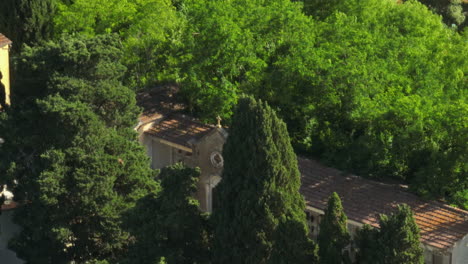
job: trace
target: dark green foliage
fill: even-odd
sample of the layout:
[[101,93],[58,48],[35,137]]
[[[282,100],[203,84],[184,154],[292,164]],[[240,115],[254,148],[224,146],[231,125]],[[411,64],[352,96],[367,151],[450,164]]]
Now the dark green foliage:
[[151,182],[152,173],[148,168],[148,160],[139,144],[119,135],[114,131],[102,128],[98,131],[88,131],[89,136],[77,137],[70,143],[73,145],[63,150],[50,150],[41,156],[46,168],[37,179],[37,194],[31,197],[30,203],[16,212],[15,220],[23,229],[19,236],[10,244],[20,258],[37,263],[59,263],[71,261],[83,262],[95,259],[106,259],[113,260],[122,258],[121,253],[126,247],[130,235],[121,229],[121,213],[132,206],[137,199],[149,191],[154,191],[156,184]]
[[158,193],[152,193],[139,200],[134,208],[128,212],[127,225],[136,242],[131,247],[125,263],[152,264],[164,259],[169,263],[205,264],[209,262],[209,245],[208,222],[206,216],[200,212],[198,201],[191,195],[196,192],[198,179],[201,172],[197,169],[191,169],[179,163],[162,169],[158,179],[161,183],[162,191]]
[[[369,0],[360,1],[344,0],[332,2],[337,4],[334,11],[320,24],[316,39],[300,42],[284,57],[275,62],[267,79],[272,80],[265,91],[275,91],[280,87],[292,87],[286,91],[271,97],[270,104],[280,106],[281,112],[289,126],[297,145],[333,166],[352,171],[358,174],[376,178],[391,177],[410,183],[414,190],[428,197],[442,197],[452,201],[454,194],[468,188],[468,180],[466,176],[467,148],[466,117],[468,113],[465,97],[467,64],[468,46],[461,36],[448,28],[423,5],[413,1],[398,4],[391,1]],[[293,100],[282,101],[290,95]]]
[[464,2],[463,4],[462,0],[418,0],[427,6],[434,12],[442,16],[443,20],[449,27],[456,26],[460,31],[468,25],[466,17],[468,10],[468,3]]
[[345,249],[350,243],[350,236],[347,229],[347,217],[344,213],[340,198],[337,193],[334,192],[329,198],[327,208],[320,224],[318,240],[320,263],[327,264],[333,264],[350,263],[349,252]]
[[121,54],[116,36],[104,35],[93,38],[79,37],[64,37],[56,43],[48,42],[41,46],[25,49],[18,62],[21,73],[15,86],[15,104],[8,110],[8,117],[0,123],[2,133],[6,141],[0,150],[2,182],[11,182],[16,178],[19,183],[15,189],[15,197],[28,203],[15,212],[15,222],[21,226],[22,232],[11,242],[11,246],[23,260],[36,263],[95,262],[120,259],[129,242],[129,234],[121,228],[121,214],[132,207],[139,198],[157,189],[147,157],[139,143],[133,129],[139,110],[135,103],[135,94],[118,81],[125,69],[119,62]]
[[275,113],[266,103],[247,97],[240,100],[235,112],[227,141],[222,152],[225,159],[222,181],[216,188],[215,202],[220,205],[212,214],[214,229],[213,263],[314,263],[314,246],[308,238],[304,212],[305,206],[302,196],[299,194],[300,176],[297,165],[297,160],[291,146],[285,124],[277,117]]
[[[118,83],[126,68],[119,61],[123,53],[118,49],[118,40],[115,35],[103,35],[95,38],[89,38],[81,36],[73,37],[65,36],[58,42],[50,42],[34,48],[25,48],[17,62],[17,81],[12,88],[13,103],[9,118],[2,123],[6,142],[0,167],[8,173],[2,175],[10,180],[19,179],[21,191],[17,193],[18,198],[27,198],[22,196],[36,191],[24,189],[32,186],[29,182],[34,180],[44,168],[40,155],[50,149],[70,147],[71,139],[87,129],[91,129],[85,117],[104,121],[109,128],[118,128],[118,133],[127,135],[134,139],[133,132],[127,132],[135,123],[139,110],[135,103],[134,92]],[[54,105],[53,101],[61,98],[71,103],[79,103],[79,107],[87,111],[77,111],[81,114],[66,113],[70,110],[57,109],[60,105]],[[66,117],[73,126],[61,124]],[[50,105],[51,113],[47,112],[46,105]],[[81,133],[81,137],[86,135],[86,131]]]
[[407,263],[410,264],[420,264],[424,263],[423,255],[423,251],[420,245],[419,227],[416,224],[410,207],[406,205],[402,205],[398,207],[398,211],[388,216],[382,215],[379,222],[380,228],[379,238],[380,242],[379,245],[382,247],[380,253],[383,259],[382,263],[389,264]]
[[[305,0],[301,1],[279,0],[221,0],[217,1],[197,0],[130,0],[117,6],[118,0],[94,1],[77,0],[63,5],[54,20],[59,31],[80,33],[90,35],[116,31],[121,35],[126,62],[130,69],[125,82],[141,87],[158,81],[173,81],[181,84],[181,94],[187,102],[189,111],[210,122],[220,114],[228,123],[239,94],[246,93],[268,102],[286,122],[293,142],[297,149],[319,158],[332,166],[361,175],[376,178],[390,177],[409,184],[412,190],[429,198],[441,198],[459,206],[466,206],[467,200],[464,191],[468,188],[467,165],[467,121],[468,111],[465,92],[468,67],[466,38],[447,26],[425,6],[415,1],[349,0]],[[461,16],[458,1],[438,1]]]
[[466,202],[460,193],[468,188],[466,173],[467,154],[466,119],[468,110],[464,93],[468,66],[466,38],[444,25],[441,20],[423,5],[414,1],[403,2],[374,0],[305,1],[304,7],[312,12],[312,16],[304,15],[300,3],[285,0],[263,1],[200,1],[187,0],[176,2],[181,19],[182,43],[174,40],[174,50],[167,56],[190,110],[204,119],[212,119],[219,114],[228,121],[240,93],[246,93],[269,102],[286,121],[293,141],[298,150],[307,152],[336,167],[374,178],[392,177],[410,184],[413,190],[430,198],[443,198],[462,207]]
[[356,245],[358,249],[356,256],[356,264],[374,264],[380,258],[379,255],[380,253],[378,245],[379,237],[379,230],[373,228],[369,225],[366,224],[359,230],[355,239]]
[[397,212],[390,215],[381,215],[379,223],[381,229],[377,230],[365,225],[358,235],[357,243],[359,250],[357,258],[359,263],[394,264],[406,263],[411,264],[424,264],[423,250],[420,245],[419,229],[414,220],[412,211],[408,205],[400,205]]
[[14,42],[14,49],[19,50],[24,44],[28,44],[28,45],[51,39],[53,32],[53,18],[56,11],[56,4],[57,0],[2,0],[0,3],[0,32],[4,34]]

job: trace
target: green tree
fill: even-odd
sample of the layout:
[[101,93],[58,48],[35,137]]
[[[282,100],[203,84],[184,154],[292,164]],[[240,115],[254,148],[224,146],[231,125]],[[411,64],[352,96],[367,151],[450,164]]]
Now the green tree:
[[[75,128],[79,125],[75,120],[75,126],[61,126],[59,122],[43,113],[44,109],[39,102],[58,95],[68,101],[78,101],[87,105],[97,117],[106,122],[106,126],[118,129],[119,133],[128,133],[128,128],[133,127],[139,112],[133,91],[124,86],[120,82],[125,72],[125,68],[120,62],[123,52],[119,49],[118,38],[114,35],[104,35],[93,38],[78,36],[73,37],[65,36],[57,42],[49,42],[33,48],[27,46],[17,60],[16,73],[12,97],[14,103],[11,108],[9,118],[3,121],[6,143],[1,154],[3,163],[0,166],[6,172],[2,176],[11,183],[15,179],[19,181],[17,197],[23,200],[37,191],[31,188],[40,173],[44,168],[40,156],[48,150],[55,148],[65,148],[70,145],[70,140],[80,131]],[[86,122],[82,121],[83,127]]]
[[391,177],[411,184],[412,189],[425,196],[443,198],[455,202],[454,194],[467,188],[466,167],[467,147],[461,142],[466,141],[466,120],[467,113],[465,89],[468,65],[465,59],[468,54],[466,40],[456,32],[446,27],[441,21],[440,17],[433,14],[423,5],[414,1],[398,4],[392,1],[362,0],[333,1],[336,5],[327,17],[317,25],[316,36],[297,43],[288,53],[272,63],[266,74],[263,94],[269,95],[269,103],[281,109],[280,113],[288,124],[293,139],[298,148],[318,157],[336,167],[352,171],[357,174],[376,178]]
[[326,264],[332,264],[351,263],[349,256],[349,252],[345,249],[350,243],[350,236],[347,230],[347,218],[343,210],[340,197],[334,192],[329,198],[327,208],[320,224],[318,239],[320,262]]
[[158,177],[162,188],[160,193],[152,193],[139,200],[134,208],[128,212],[127,225],[136,242],[131,247],[127,257],[126,263],[158,263],[163,260],[169,263],[185,263],[189,264],[200,263],[209,263],[209,247],[208,218],[199,210],[199,203],[193,196],[197,189],[197,184],[200,173],[199,169],[188,168],[179,163],[162,169]]
[[141,87],[146,85],[150,85],[157,81],[164,81],[170,78],[176,78],[177,67],[172,65],[178,48],[181,44],[180,40],[181,28],[184,24],[183,15],[177,14],[175,8],[169,0],[98,0],[94,1],[76,0],[77,1],[59,3],[58,13],[54,18],[56,36],[65,33],[77,33],[92,36],[99,34],[118,33],[122,41],[122,47],[125,51],[123,59],[129,70],[126,76],[126,81],[132,85]]
[[385,215],[381,216],[379,223],[380,227],[380,232],[379,237],[381,250],[380,252],[382,259],[382,263],[389,264],[405,263],[412,264],[420,264],[424,263],[423,252],[420,243],[419,229],[414,219],[411,209],[408,205],[400,205],[397,212],[387,216]]
[[377,243],[378,240],[379,230],[371,227],[370,225],[366,224],[362,228],[358,230],[357,235],[355,239],[356,246],[358,250],[356,254],[356,264],[369,264],[376,263],[376,260],[380,258]]
[[119,82],[126,68],[120,64],[121,52],[115,35],[103,35],[92,38],[80,36],[71,37],[65,36],[55,43],[51,42],[24,50],[18,62],[18,68],[22,70],[15,87],[15,103],[8,111],[8,116],[0,125],[5,133],[5,145],[0,149],[2,182],[9,182],[13,186],[14,179],[18,181],[14,195],[27,203],[15,212],[15,222],[21,226],[22,232],[12,241],[11,246],[21,258],[29,262],[42,263],[86,262],[107,260],[114,262],[121,257],[129,242],[129,235],[121,226],[121,214],[132,207],[138,199],[158,189],[149,165],[149,161],[133,129],[139,110],[135,103],[135,94]]
[[20,50],[24,43],[29,45],[50,39],[53,34],[53,22],[52,20],[56,11],[57,0],[4,0],[0,2],[0,31],[11,39],[16,44],[12,46],[16,50]]
[[[129,240],[129,234],[122,229],[121,213],[132,207],[138,199],[150,191],[155,191],[157,186],[153,181],[148,159],[137,141],[119,135],[111,129],[104,129],[101,124],[100,130],[92,129],[83,133],[88,135],[76,136],[71,142],[72,146],[59,150],[50,150],[40,156],[44,163],[45,170],[41,172],[35,184],[37,192],[27,204],[15,213],[15,222],[22,227],[22,231],[10,244],[19,257],[29,262],[40,263],[61,263],[73,261],[84,263],[88,261],[107,260],[114,262],[122,258]],[[79,109],[64,108],[71,114],[82,114]],[[83,125],[100,126],[96,124],[87,123]]]
[[[203,1],[187,0],[182,4],[186,7],[182,11],[189,23],[184,29],[183,40],[184,45],[180,53],[180,73],[181,91],[187,102],[190,110],[204,119],[214,119],[218,114],[227,119],[231,118],[233,108],[236,104],[239,94],[246,93],[261,97],[281,91],[267,91],[263,85],[267,80],[263,79],[264,73],[271,65],[276,57],[280,57],[287,54],[291,42],[300,41],[305,37],[313,36],[313,25],[312,20],[303,14],[299,5],[288,0],[258,1],[237,0],[231,1]],[[290,87],[284,87],[285,91]]]
[[221,182],[216,188],[215,197],[216,203],[222,205],[212,213],[214,228],[213,263],[314,263],[314,245],[307,237],[307,229],[304,210],[305,206],[304,201],[299,192],[300,178],[295,154],[291,146],[285,124],[277,117],[275,111],[262,101],[256,101],[249,96],[240,100],[235,112],[230,130],[230,135],[224,146],[223,153],[225,163]]
[[186,0],[177,2],[179,12],[189,21],[183,29],[183,44],[175,64],[179,71],[182,94],[192,112],[205,119],[212,119],[218,114],[229,120],[239,95],[245,93],[268,102],[288,124],[289,133],[297,150],[313,155],[334,166],[360,175],[376,178],[390,177],[410,184],[412,190],[428,198],[441,198],[462,207],[466,205],[465,195],[461,195],[468,186],[466,174],[467,153],[466,118],[468,111],[465,93],[468,64],[466,38],[443,24],[441,18],[416,1],[345,0],[327,1],[315,0],[305,1],[304,8],[311,8],[312,16],[303,15],[301,4],[283,0],[265,1],[198,1]]
[[403,204],[398,206],[398,211],[389,215],[381,215],[379,222],[380,227],[378,231],[368,226],[364,226],[360,232],[357,240],[357,244],[359,248],[358,257],[358,263],[396,264],[402,263],[415,264],[420,264],[424,263],[423,250],[420,243],[419,229],[415,222],[411,208],[407,205]]

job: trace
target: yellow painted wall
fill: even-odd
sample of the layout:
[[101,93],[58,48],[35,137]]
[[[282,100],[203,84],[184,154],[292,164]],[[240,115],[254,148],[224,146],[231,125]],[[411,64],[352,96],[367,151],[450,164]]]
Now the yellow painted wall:
[[10,81],[9,60],[9,45],[5,45],[5,46],[0,48],[0,71],[2,72],[3,76],[2,80],[1,81],[5,87],[6,91],[6,102],[9,106],[10,102]]

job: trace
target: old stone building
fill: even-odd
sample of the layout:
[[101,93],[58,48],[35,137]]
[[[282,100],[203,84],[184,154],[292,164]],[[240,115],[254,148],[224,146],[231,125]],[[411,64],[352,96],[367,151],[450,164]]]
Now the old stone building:
[[202,170],[199,181],[197,197],[203,211],[212,211],[212,190],[218,184],[221,179],[221,172],[223,164],[222,151],[222,147],[227,137],[227,132],[220,126],[212,126],[196,122],[183,115],[171,115],[158,118],[147,123],[142,123],[138,128],[141,143],[146,147],[147,153],[151,160],[151,166],[156,170],[175,163],[181,162],[191,167],[198,167]]
[[[396,210],[397,204],[406,203],[411,207],[420,230],[421,238],[421,245],[424,249],[425,263],[430,264],[468,264],[468,212],[437,201],[426,201],[411,193],[404,186],[377,182],[352,175],[325,166],[316,161],[299,157],[298,162],[302,183],[300,191],[306,201],[306,207],[311,236],[316,238],[318,234],[319,223],[326,207],[327,201],[332,192],[337,192],[341,197],[345,212],[348,217],[348,227],[352,235],[363,225],[368,224],[378,228],[378,214],[388,214]],[[139,95],[140,105],[145,109],[144,113],[140,118],[140,124],[136,127],[140,134],[140,139],[152,161],[153,168],[159,168],[178,162],[182,162],[192,167],[200,167],[202,174],[197,195],[203,211],[212,211],[212,190],[221,179],[223,160],[221,155],[223,145],[227,137],[227,132],[220,125],[216,126],[204,124],[185,116],[174,114],[171,109],[179,109],[178,105],[172,101],[170,93],[165,95],[157,91]],[[160,108],[162,104],[168,106]]]
[[226,130],[220,126],[220,119],[216,125],[203,124],[181,114],[177,113],[178,105],[173,101],[172,94],[166,90],[159,90],[157,89],[148,93],[143,93],[138,96],[138,102],[144,109],[144,113],[140,118],[138,126],[136,128],[140,135],[140,141],[145,147],[148,155],[151,159],[151,164],[152,168],[157,169],[179,162],[181,162],[191,167],[199,167],[201,171],[198,187],[197,198],[203,211],[212,211],[212,190],[218,184],[221,179],[221,173],[223,165],[222,148],[228,134]]

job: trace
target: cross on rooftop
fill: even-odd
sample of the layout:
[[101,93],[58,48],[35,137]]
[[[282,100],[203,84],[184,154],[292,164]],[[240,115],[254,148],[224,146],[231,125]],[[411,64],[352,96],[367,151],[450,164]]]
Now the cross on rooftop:
[[221,125],[221,120],[222,120],[220,116],[219,115],[216,117],[217,121],[217,125],[215,125],[219,128],[223,127]]

